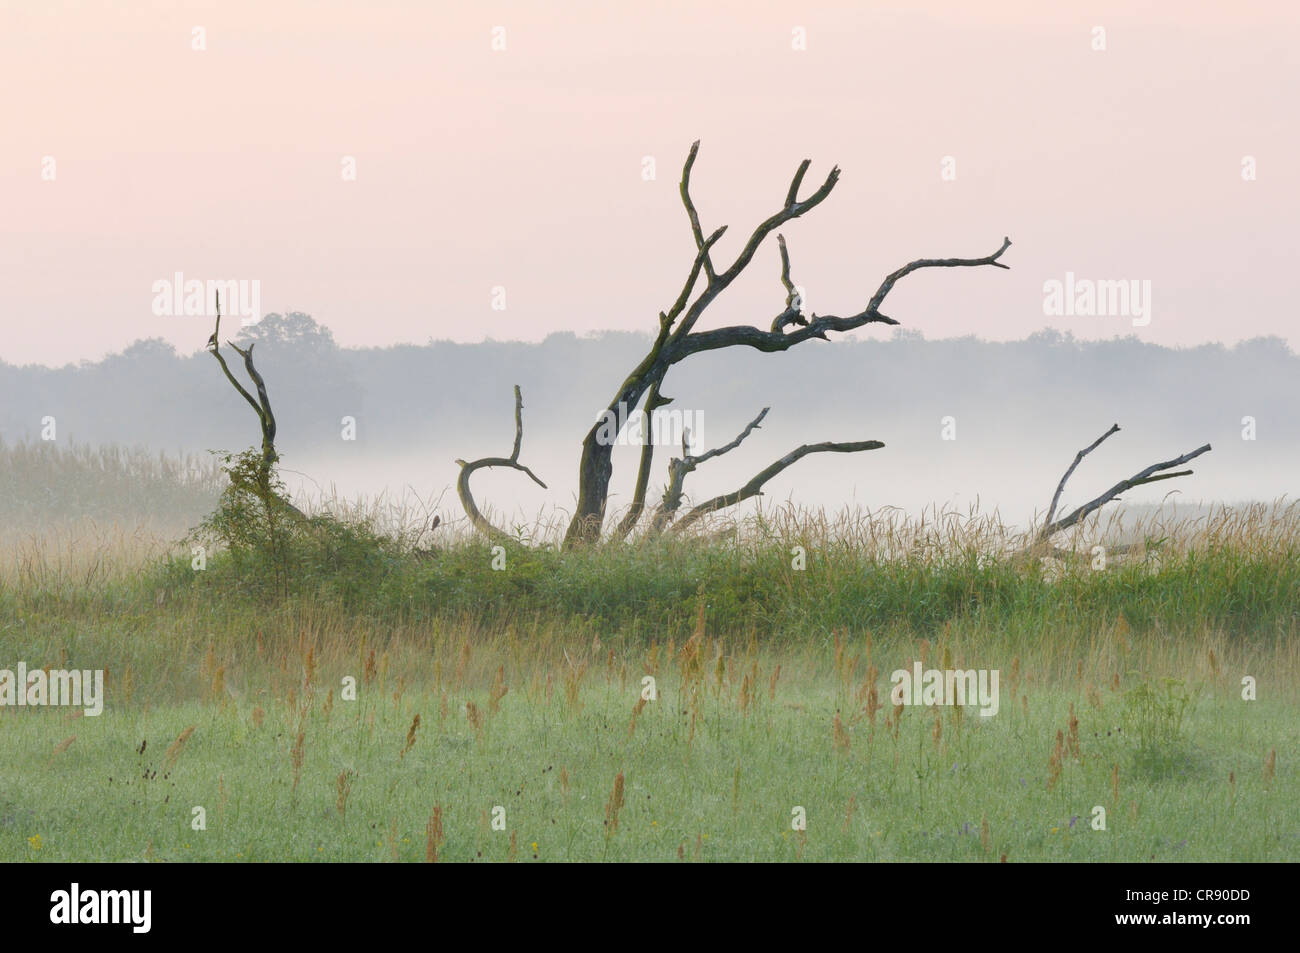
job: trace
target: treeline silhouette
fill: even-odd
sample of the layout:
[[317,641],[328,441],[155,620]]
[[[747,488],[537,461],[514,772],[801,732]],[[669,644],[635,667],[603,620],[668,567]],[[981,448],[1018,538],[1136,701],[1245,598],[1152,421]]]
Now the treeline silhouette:
[[[897,481],[931,466],[949,469],[958,486],[964,466],[983,473],[985,487],[998,467],[1010,477],[1030,460],[1037,469],[1025,492],[1050,495],[1044,474],[1058,474],[1080,448],[1118,420],[1128,444],[1110,463],[1096,463],[1104,476],[1126,476],[1129,458],[1149,463],[1212,441],[1216,452],[1198,463],[1248,479],[1251,471],[1286,470],[1300,457],[1300,358],[1278,337],[1173,349],[1130,338],[1088,342],[1049,330],[1015,342],[989,342],[972,337],[928,341],[915,331],[900,330],[885,339],[821,341],[772,356],[737,348],[707,353],[667,374],[663,389],[677,408],[704,415],[700,451],[727,442],[766,405],[774,408],[760,431],[735,454],[737,470],[751,473],[803,441],[881,439],[888,448],[849,462],[805,461],[790,482],[826,480],[827,467],[854,465]],[[495,342],[460,344],[443,341],[378,348],[340,348],[328,330],[303,313],[269,315],[234,338],[242,346],[252,342],[279,424],[279,446],[287,460],[324,460],[342,453],[377,464],[388,456],[430,453],[442,469],[432,481],[449,485],[457,473],[451,458],[507,453],[513,436],[512,385],[523,387],[526,459],[548,461],[560,503],[566,499],[582,435],[649,344],[649,335],[616,331],[585,337],[556,333],[539,343]],[[45,418],[54,417],[59,442],[137,446],[175,453],[245,448],[257,442],[257,421],[205,351],[185,355],[152,338],[97,362],[56,368],[0,364],[0,441],[39,440]],[[942,417],[956,418],[958,439],[951,459],[936,456]],[[1278,486],[1243,483],[1236,497],[1271,496]],[[1258,441],[1242,441],[1243,417],[1255,417]],[[342,441],[344,417],[356,419],[355,442]],[[615,480],[631,483],[633,463],[620,463]]]

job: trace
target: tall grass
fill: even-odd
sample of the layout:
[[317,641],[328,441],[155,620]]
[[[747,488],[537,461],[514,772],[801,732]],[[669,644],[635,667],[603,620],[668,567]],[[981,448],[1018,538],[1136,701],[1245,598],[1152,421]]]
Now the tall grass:
[[81,524],[85,522],[133,524],[144,522],[173,531],[197,520],[214,505],[224,480],[215,462],[201,456],[156,454],[143,449],[34,441],[7,445],[0,441],[0,525],[6,535],[44,532],[51,527]]
[[[245,651],[259,629],[368,631],[387,643],[398,633],[458,631],[477,639],[506,631],[542,643],[548,631],[641,646],[690,635],[701,607],[712,633],[774,645],[827,645],[834,631],[871,632],[880,638],[935,639],[953,631],[1024,652],[1049,639],[1060,646],[1085,646],[1109,626],[1122,625],[1138,637],[1191,643],[1293,643],[1300,626],[1300,502],[1185,509],[1172,507],[1106,510],[1057,541],[1080,559],[1019,559],[1030,534],[980,510],[931,509],[915,517],[898,510],[803,510],[787,505],[715,516],[695,538],[640,539],[564,553],[557,545],[565,514],[541,514],[520,532],[521,542],[495,551],[454,514],[411,494],[398,498],[298,501],[312,516],[332,517],[296,557],[288,595],[267,593],[251,563],[210,551],[196,571],[193,546],[157,529],[156,511],[178,515],[218,488],[212,467],[124,452],[20,446],[0,452],[7,475],[22,474],[24,492],[9,507],[29,510],[42,488],[26,481],[44,473],[69,496],[77,486],[124,519],[123,523],[55,523],[0,539],[0,625],[100,633],[99,644],[110,656],[148,670],[150,656],[187,659],[211,643],[226,652]],[[153,483],[163,484],[175,508],[139,512]],[[1098,568],[1094,545],[1132,547]],[[135,479],[144,487],[115,497],[112,488]],[[148,638],[126,642],[121,619]],[[70,640],[44,646],[57,653]]]
[[[1297,774],[1291,760],[1300,687],[1300,508],[1289,502],[1189,511],[1116,509],[1057,542],[1082,558],[1018,559],[1030,537],[992,512],[803,511],[788,506],[714,518],[697,539],[646,539],[566,552],[555,547],[563,516],[543,513],[497,551],[452,517],[431,531],[433,503],[406,498],[308,504],[317,532],[299,534],[288,592],[259,585],[248,562],[216,549],[197,567],[192,544],[130,520],[41,526],[0,545],[0,664],[106,669],[107,718],[78,718],[76,712],[0,709],[15,763],[35,766],[0,785],[0,859],[483,859],[980,860],[1293,859],[1300,855],[1292,818]],[[887,673],[912,664],[1001,671],[1000,715],[985,719],[975,709],[892,706]],[[196,836],[185,809],[207,804],[210,831]],[[1097,804],[1109,810],[1109,835],[1087,827]],[[486,819],[493,805],[506,806],[508,830],[494,831]],[[1242,675],[1259,680],[1260,702],[1242,701]],[[1132,546],[1099,566],[1092,547]],[[807,831],[789,826],[794,806],[807,810]],[[658,680],[655,701],[641,694],[645,676]],[[104,810],[84,815],[89,791]]]

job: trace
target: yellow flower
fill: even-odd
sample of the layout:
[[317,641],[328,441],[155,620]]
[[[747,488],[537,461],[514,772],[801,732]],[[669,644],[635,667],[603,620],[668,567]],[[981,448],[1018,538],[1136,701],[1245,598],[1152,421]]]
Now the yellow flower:
[[28,838],[29,843],[34,850],[39,850],[42,846],[42,841],[41,836],[38,834]]
[[1059,832],[1059,827],[1055,827],[1051,828],[1051,834],[1055,834]]

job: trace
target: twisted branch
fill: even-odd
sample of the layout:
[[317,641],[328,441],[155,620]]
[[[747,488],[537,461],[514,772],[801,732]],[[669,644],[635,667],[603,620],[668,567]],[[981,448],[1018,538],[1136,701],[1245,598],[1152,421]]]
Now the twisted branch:
[[491,524],[483,515],[476,504],[470,489],[470,477],[478,468],[507,467],[524,473],[545,490],[547,485],[527,467],[518,462],[522,438],[522,398],[520,386],[514,385],[516,430],[512,452],[509,458],[497,457],[482,458],[468,463],[460,458],[455,461],[461,468],[457,483],[457,493],[471,523],[477,530],[494,541],[510,541],[513,537]]

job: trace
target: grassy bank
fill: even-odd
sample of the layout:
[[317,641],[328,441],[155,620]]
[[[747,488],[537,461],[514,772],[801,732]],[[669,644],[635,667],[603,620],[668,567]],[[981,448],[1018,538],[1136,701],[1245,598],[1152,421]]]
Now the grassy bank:
[[[294,553],[286,591],[272,591],[248,559],[211,551],[197,570],[192,546],[148,554],[119,538],[57,547],[24,542],[0,553],[1,666],[107,669],[105,713],[80,717],[68,708],[0,708],[0,736],[16,769],[0,779],[0,860],[125,860],[511,860],[1300,860],[1295,750],[1300,749],[1300,571],[1294,510],[1260,509],[1178,528],[1146,527],[1136,556],[1112,559],[1052,562],[1006,559],[1014,537],[960,524],[829,533],[816,522],[769,524],[738,539],[635,544],[574,552],[452,538],[422,549],[369,531],[321,536]],[[998,714],[982,717],[976,706],[894,706],[890,675],[919,661],[931,668],[999,671]],[[1243,678],[1253,679],[1257,701],[1243,699]],[[653,678],[656,697],[641,704],[646,677]]]

